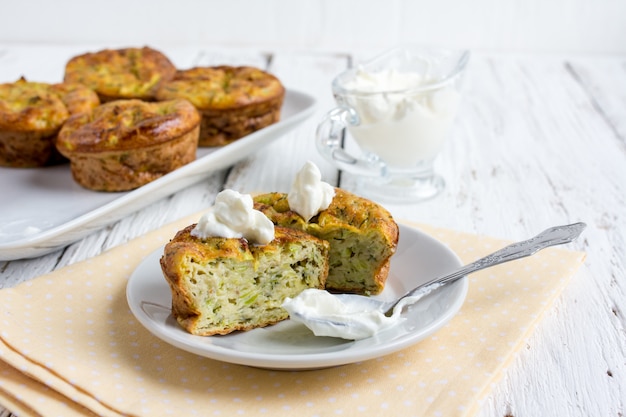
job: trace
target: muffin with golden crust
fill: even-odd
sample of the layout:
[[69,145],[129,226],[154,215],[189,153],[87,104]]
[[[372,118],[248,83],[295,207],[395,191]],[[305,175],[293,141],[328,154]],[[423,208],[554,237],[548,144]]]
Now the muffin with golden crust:
[[91,89],[81,84],[64,82],[62,83],[52,84],[50,87],[51,91],[59,96],[65,105],[71,115],[82,113],[89,112],[101,104],[98,95]]
[[97,96],[93,91],[82,85],[66,83],[52,84],[36,82],[30,82],[22,78],[14,83],[0,84],[0,166],[17,167],[39,167],[65,161],[57,151],[54,144],[57,134],[70,115],[92,110],[100,104]]
[[157,99],[164,100],[181,97],[189,100],[201,112],[202,117],[199,146],[222,146],[278,121],[285,92],[283,85],[275,76],[256,68],[245,66],[238,67],[226,66],[217,66],[213,67],[199,67],[178,71],[173,79],[162,84],[156,94]]
[[84,54],[74,57],[67,62],[65,69],[64,81],[82,83],[97,92],[102,102],[106,102],[119,99],[137,99],[152,101],[160,84],[172,78],[176,72],[176,68],[164,54],[154,49],[148,47],[138,48],[108,49]]
[[271,193],[254,196],[255,209],[261,211],[276,225],[293,228],[307,232],[330,243],[330,269],[326,284],[326,289],[339,292],[350,292],[368,295],[380,293],[384,289],[390,266],[390,258],[395,252],[399,237],[399,228],[390,213],[384,208],[376,203],[336,187],[334,197],[329,207],[318,214],[307,222],[297,213],[290,208],[286,193]]
[[192,104],[184,99],[151,103],[138,100],[119,100],[100,105],[91,112],[70,117],[59,133],[56,145],[59,152],[70,160],[71,171],[76,182],[86,188],[101,191],[122,191],[131,190],[150,182],[190,162],[195,160],[200,118]]
[[265,245],[250,245],[245,238],[226,238],[218,237],[200,238],[191,234],[195,224],[180,231],[166,246],[160,262],[163,273],[172,291],[172,313],[180,325],[192,334],[205,336],[263,327],[287,319],[289,313],[281,306],[286,297],[294,297],[306,288],[323,288],[328,272],[328,243],[303,232],[293,229],[276,227],[274,240]]

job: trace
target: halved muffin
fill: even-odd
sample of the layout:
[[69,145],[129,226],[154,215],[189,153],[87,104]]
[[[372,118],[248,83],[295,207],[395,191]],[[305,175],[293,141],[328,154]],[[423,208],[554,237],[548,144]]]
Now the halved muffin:
[[107,49],[75,56],[66,63],[64,81],[84,84],[95,91],[103,102],[121,99],[137,99],[152,101],[160,84],[172,78],[176,72],[176,68],[164,54],[154,49],[147,47],[137,48]]
[[164,254],[160,260],[162,271],[172,291],[172,313],[180,325],[194,335],[205,335],[225,334],[240,330],[248,330],[273,324],[288,318],[288,312],[281,306],[286,297],[294,297],[307,288],[323,288],[328,272],[328,243],[303,232],[287,228],[276,227],[274,240],[265,245],[250,245],[245,238],[225,238],[219,237],[199,238],[190,233],[196,225],[191,225],[181,231],[165,246]]
[[380,293],[384,288],[389,270],[391,256],[395,253],[399,237],[399,229],[391,214],[384,208],[376,203],[336,187],[334,197],[329,207],[322,211],[307,222],[297,213],[290,208],[286,193],[271,193],[254,196],[254,208],[262,212],[276,225],[304,231],[330,243],[330,269],[326,284],[326,289],[339,292],[350,292],[368,295]]
[[91,110],[100,104],[98,97],[93,91],[82,85],[66,83],[54,84],[30,82],[22,78],[16,82],[0,84],[0,165],[11,167],[38,167],[57,163],[65,161],[56,150],[54,143],[57,135],[62,126],[71,115]]
[[199,146],[222,146],[278,121],[284,97],[285,90],[280,81],[273,75],[253,67],[214,66],[216,67],[198,67],[178,71],[173,79],[162,84],[156,94],[157,100],[166,100],[176,98],[186,98],[202,113],[202,119],[200,133]]
[[133,189],[148,183],[194,160],[196,155],[200,117],[192,104],[184,99],[150,103],[139,100],[120,100],[106,103],[96,108],[91,112],[70,117],[59,133],[56,145],[60,153],[69,159],[73,178],[85,188],[101,191],[124,191]]

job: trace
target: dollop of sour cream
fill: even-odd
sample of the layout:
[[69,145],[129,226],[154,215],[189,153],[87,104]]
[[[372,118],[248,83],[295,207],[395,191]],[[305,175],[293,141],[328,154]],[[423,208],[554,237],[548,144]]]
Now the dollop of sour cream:
[[321,181],[321,173],[318,167],[310,161],[307,161],[300,171],[296,175],[293,182],[292,187],[287,196],[289,205],[291,209],[301,215],[307,222],[319,212],[328,208],[335,194],[335,189],[328,183]]
[[219,193],[216,197],[215,203],[200,219],[190,234],[203,240],[209,237],[246,238],[250,243],[265,245],[274,239],[274,223],[261,212],[253,208],[253,200],[250,195],[227,189]]
[[291,320],[302,323],[307,327],[317,336],[324,336],[341,338],[351,340],[359,340],[371,337],[382,331],[397,325],[406,319],[402,314],[403,309],[407,306],[415,303],[427,294],[440,286],[442,284],[433,284],[421,289],[412,296],[402,299],[394,308],[391,316],[385,316],[384,312],[373,308],[367,297],[349,295],[345,298],[334,295],[325,290],[315,289],[306,289],[294,298],[286,298],[281,306],[288,311]]
[[375,72],[370,72],[364,69],[363,66],[358,66],[355,77],[345,83],[345,88],[362,92],[375,92],[396,91],[419,87],[424,84],[424,76],[418,73],[410,72],[404,72],[394,69],[382,70]]

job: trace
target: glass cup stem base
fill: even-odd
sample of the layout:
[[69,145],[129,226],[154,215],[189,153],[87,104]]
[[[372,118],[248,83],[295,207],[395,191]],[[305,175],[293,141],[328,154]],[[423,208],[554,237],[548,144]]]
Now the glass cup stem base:
[[355,182],[355,192],[359,195],[381,203],[407,204],[425,201],[433,198],[440,194],[445,188],[445,181],[442,176],[434,173],[428,176],[424,176],[409,178],[396,178],[392,177],[386,178],[358,177]]

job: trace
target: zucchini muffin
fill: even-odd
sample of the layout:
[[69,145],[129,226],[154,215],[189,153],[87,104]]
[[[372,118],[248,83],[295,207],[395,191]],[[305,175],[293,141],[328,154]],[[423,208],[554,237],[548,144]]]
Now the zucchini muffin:
[[91,112],[70,117],[59,133],[56,145],[60,153],[69,159],[73,178],[78,183],[88,189],[102,191],[123,191],[135,189],[195,160],[200,118],[194,107],[187,100],[179,100],[151,103],[138,100],[119,100],[100,105]]
[[82,85],[66,83],[52,84],[27,81],[22,78],[14,83],[0,84],[0,166],[15,167],[38,167],[62,162],[66,160],[57,152],[54,144],[57,134],[70,115],[89,111],[100,104],[98,97],[93,91]]
[[328,208],[322,211],[307,222],[297,213],[290,209],[287,194],[281,193],[268,193],[254,197],[255,209],[264,213],[275,225],[293,228],[304,231],[330,243],[330,264],[329,275],[326,282],[326,289],[338,292],[348,292],[369,295],[380,293],[384,288],[390,265],[390,258],[395,252],[399,237],[399,228],[389,212],[381,206],[369,200],[357,196],[344,190],[336,188],[334,197]]
[[119,99],[139,99],[153,102],[156,91],[161,83],[172,78],[176,72],[176,68],[164,54],[148,47],[138,48],[107,49],[96,52],[91,52],[74,57],[66,63],[64,78],[65,82],[81,83],[96,91],[102,102],[106,102]]
[[173,79],[162,84],[156,94],[158,101],[182,97],[188,99],[200,111],[202,118],[200,133],[199,146],[222,146],[278,121],[285,93],[285,89],[276,77],[257,68],[249,67],[215,66],[217,67],[199,67],[178,71]]
[[81,84],[62,82],[63,83],[52,84],[50,87],[51,91],[59,96],[65,105],[71,115],[89,112],[101,104],[98,95],[91,89]]
[[266,245],[251,245],[245,238],[231,238],[211,237],[203,239],[190,234],[195,225],[191,225],[181,231],[166,245],[160,262],[163,273],[172,291],[172,313],[180,325],[192,334],[204,336],[229,333],[240,330],[248,330],[273,324],[288,318],[288,312],[280,306],[286,298],[295,296],[307,288],[323,288],[328,272],[328,243],[297,230],[275,226],[275,239]]

